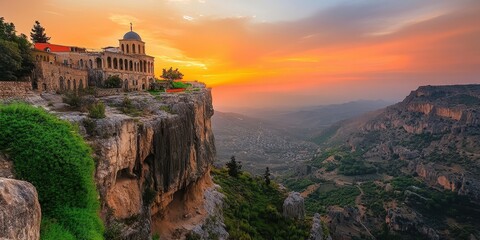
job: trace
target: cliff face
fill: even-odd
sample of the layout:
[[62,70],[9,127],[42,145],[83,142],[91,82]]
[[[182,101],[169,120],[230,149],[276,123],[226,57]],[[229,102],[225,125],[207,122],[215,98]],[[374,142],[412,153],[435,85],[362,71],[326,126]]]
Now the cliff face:
[[[188,214],[194,207],[200,215],[202,210],[198,209],[203,198],[203,189],[210,185],[209,169],[214,160],[215,152],[214,140],[210,122],[213,110],[210,91],[205,88],[200,91],[187,94],[164,94],[160,99],[147,94],[138,94],[129,96],[129,100],[140,116],[134,117],[121,113],[115,106],[121,107],[125,100],[123,96],[114,96],[101,98],[107,105],[107,118],[93,121],[67,116],[72,120],[80,122],[94,149],[97,161],[96,181],[101,197],[103,216],[109,226],[115,226],[120,229],[120,234],[123,239],[149,239],[153,226],[157,226],[157,222],[169,218],[170,208],[176,207],[175,212]],[[173,229],[154,227],[154,231],[167,236]]]
[[476,200],[480,200],[480,180],[477,176],[480,172],[478,152],[480,139],[480,85],[463,85],[461,86],[425,86],[414,91],[401,102],[391,106],[369,119],[364,119],[362,123],[354,123],[361,129],[350,132],[348,139],[344,139],[352,150],[357,150],[361,149],[365,152],[362,156],[368,161],[387,160],[406,163],[404,171],[417,174],[428,184],[469,196]]

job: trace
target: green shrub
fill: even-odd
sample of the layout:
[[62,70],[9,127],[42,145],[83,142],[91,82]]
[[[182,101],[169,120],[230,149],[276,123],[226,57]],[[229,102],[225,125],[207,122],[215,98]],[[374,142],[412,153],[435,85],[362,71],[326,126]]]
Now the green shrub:
[[[74,127],[67,122],[59,119],[41,109],[24,104],[17,103],[9,105],[0,105],[0,150],[6,152],[12,157],[15,172],[19,178],[30,182],[35,186],[38,192],[39,201],[42,207],[42,220],[43,224],[42,235],[47,239],[69,239],[69,237],[56,238],[56,236],[63,236],[72,235],[77,239],[101,239],[103,232],[103,226],[98,215],[99,207],[96,188],[93,177],[94,171],[94,163],[89,146],[85,143]],[[55,224],[49,224],[50,220]]]
[[89,108],[89,117],[96,119],[106,118],[105,117],[105,104],[102,102],[97,102],[99,103],[92,104]]
[[107,78],[104,82],[104,87],[107,88],[121,88],[122,86],[122,80],[119,76],[115,75]]
[[192,84],[188,83],[181,82],[177,82],[173,81],[172,84],[172,88],[176,89],[183,88],[188,88],[192,86]]
[[285,197],[285,193],[281,192],[273,181],[269,187],[264,184],[263,178],[254,178],[246,173],[240,173],[237,178],[229,175],[227,169],[214,169],[212,172],[214,181],[221,186],[221,190],[226,196],[225,202],[224,215],[226,227],[231,239],[307,239],[309,234],[310,227],[308,221],[296,221],[285,218],[280,214]]
[[132,101],[130,98],[126,97],[123,100],[120,108],[121,112],[127,115],[134,116],[139,116],[141,115],[141,111],[134,106]]
[[73,92],[69,92],[65,94],[62,99],[64,103],[68,104],[69,105],[73,108],[78,110],[83,107],[84,103],[84,102],[81,95],[77,93]]

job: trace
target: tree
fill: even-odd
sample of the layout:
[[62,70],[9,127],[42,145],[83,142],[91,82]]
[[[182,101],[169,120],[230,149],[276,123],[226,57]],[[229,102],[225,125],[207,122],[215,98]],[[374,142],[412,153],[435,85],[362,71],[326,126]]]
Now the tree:
[[104,82],[104,87],[107,88],[121,88],[122,86],[122,82],[121,78],[117,75],[112,75],[114,76],[109,76]]
[[16,80],[30,75],[34,67],[34,62],[31,53],[31,45],[24,34],[17,36],[14,24],[5,22],[3,17],[0,17],[0,80]]
[[228,174],[233,177],[238,177],[238,175],[242,172],[240,171],[242,167],[241,162],[237,162],[234,155],[233,157],[232,155],[231,159],[226,165],[228,169]]
[[0,54],[0,80],[16,80],[15,73],[20,69],[21,65],[21,57],[20,52],[16,43],[10,41],[0,40],[0,52],[3,54]]
[[35,21],[35,24],[31,30],[30,36],[33,43],[47,43],[50,39],[50,37],[47,37],[46,33],[45,32],[45,28],[41,26],[39,21]]
[[266,170],[264,174],[265,183],[268,187],[269,186],[271,181],[270,178],[271,174],[270,173],[269,167],[266,167]]
[[184,75],[178,70],[178,68],[174,70],[173,69],[171,66],[168,70],[164,69],[163,68],[161,77],[162,78],[170,82],[172,82],[176,80],[182,80]]

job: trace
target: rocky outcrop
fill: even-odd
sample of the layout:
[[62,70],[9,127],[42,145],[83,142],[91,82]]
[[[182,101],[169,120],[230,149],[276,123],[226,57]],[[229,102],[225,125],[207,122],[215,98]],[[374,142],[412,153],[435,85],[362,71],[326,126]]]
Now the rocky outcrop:
[[219,192],[220,187],[219,185],[215,185],[205,190],[204,195],[204,208],[207,214],[207,217],[203,223],[195,226],[192,230],[193,234],[194,234],[202,239],[216,239],[223,240],[228,239],[229,235],[226,230],[226,226],[224,222],[223,212],[224,200],[225,196]]
[[304,219],[305,217],[305,212],[304,199],[299,192],[290,192],[288,196],[284,201],[283,206],[283,216],[287,218],[300,219]]
[[344,239],[346,240],[358,238],[362,238],[366,233],[365,229],[360,220],[360,214],[357,208],[351,207],[346,207],[344,208],[333,206],[327,208],[327,215],[326,219],[329,230],[331,235],[333,239]]
[[324,240],[322,239],[330,240],[332,239],[330,235],[324,236],[323,224],[321,220],[321,216],[319,213],[315,213],[313,218],[312,221],[312,226],[310,231],[309,240]]
[[425,225],[422,219],[422,216],[414,211],[408,208],[394,208],[392,209],[388,209],[385,221],[391,230],[396,231],[408,233],[414,235],[418,233],[422,234],[429,239],[436,240],[440,238],[437,232],[433,229]]
[[11,179],[0,178],[0,239],[23,240],[35,240],[40,239],[40,234],[41,212],[37,192],[34,186],[28,182]]
[[443,189],[458,193],[460,195],[465,195],[470,197],[476,200],[480,200],[480,181],[473,176],[471,176],[467,173],[460,173],[444,171],[440,170],[442,166],[437,166],[433,163],[411,162],[409,168],[411,169],[428,184],[434,186],[441,186]]
[[134,114],[128,115],[120,111],[125,101],[125,96],[111,96],[100,98],[107,106],[107,118],[94,120],[70,113],[61,115],[65,119],[78,123],[93,147],[97,164],[95,179],[101,196],[102,214],[107,223],[107,227],[113,224],[122,226],[122,239],[148,239],[155,224],[152,220],[152,215],[157,220],[162,219],[173,202],[185,203],[185,198],[203,199],[203,192],[194,190],[202,184],[200,180],[208,173],[215,156],[214,140],[210,122],[213,112],[210,89],[204,89],[187,94],[164,94],[160,100],[147,93],[135,93],[128,96]]

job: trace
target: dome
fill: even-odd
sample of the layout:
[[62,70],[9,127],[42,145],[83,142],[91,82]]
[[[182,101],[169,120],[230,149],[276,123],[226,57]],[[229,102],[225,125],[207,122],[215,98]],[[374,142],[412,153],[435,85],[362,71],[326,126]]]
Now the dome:
[[123,40],[136,40],[141,41],[141,37],[135,32],[132,31],[128,32],[124,35]]

